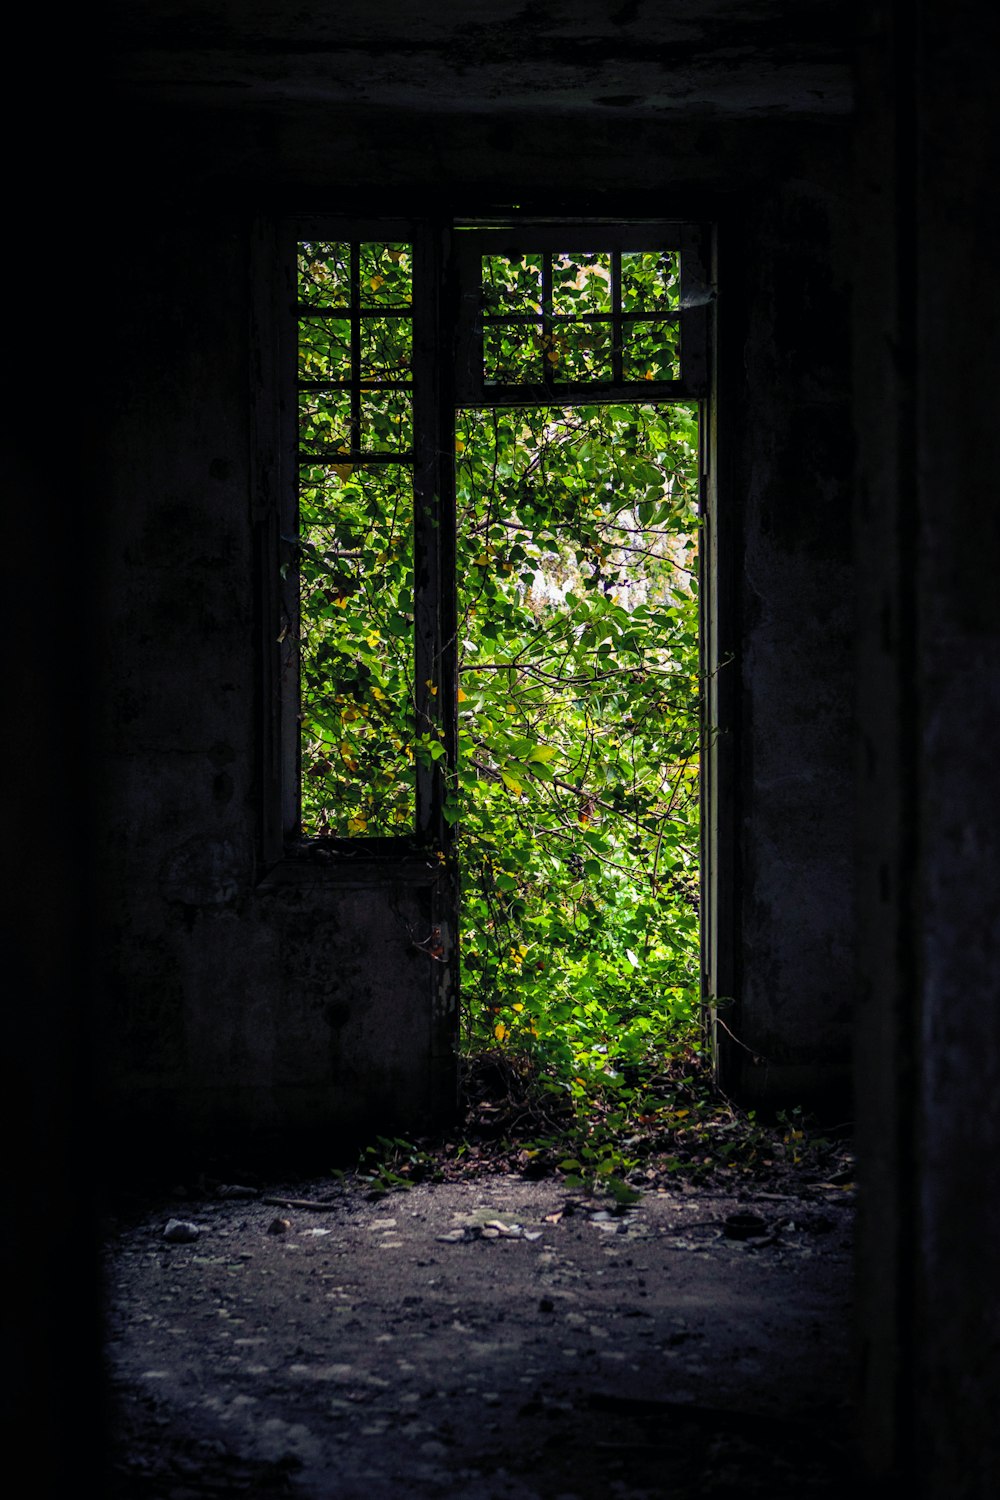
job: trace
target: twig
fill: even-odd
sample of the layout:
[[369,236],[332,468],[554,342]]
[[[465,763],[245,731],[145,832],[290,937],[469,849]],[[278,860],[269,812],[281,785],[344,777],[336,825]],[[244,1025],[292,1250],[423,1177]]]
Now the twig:
[[326,1212],[336,1205],[337,1199],[321,1200],[296,1199],[277,1195],[263,1195],[257,1201],[268,1205],[289,1208],[304,1211],[311,1211]]

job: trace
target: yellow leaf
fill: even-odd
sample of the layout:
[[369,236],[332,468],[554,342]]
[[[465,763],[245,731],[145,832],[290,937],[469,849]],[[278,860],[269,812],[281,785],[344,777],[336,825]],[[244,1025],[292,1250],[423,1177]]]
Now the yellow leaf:
[[438,692],[438,687],[434,684],[433,679],[426,679],[425,685],[428,689],[431,696],[436,696]]
[[342,481],[346,481],[353,472],[353,466],[349,464],[335,464],[332,466],[335,473]]
[[458,688],[457,693],[457,701],[462,702],[467,700],[467,696],[461,688]]
[[352,816],[348,821],[348,830],[350,834],[358,834],[367,831],[367,820],[361,815]]
[[516,1013],[520,1013],[524,1011],[524,1005],[521,1003],[515,1003],[512,1008]]
[[384,701],[386,696],[382,690],[377,686],[373,686],[371,690],[372,696],[379,701]]
[[497,1040],[502,1042],[508,1034],[507,1029],[502,1022],[498,1022],[494,1029],[494,1035]]
[[456,453],[461,454],[465,449],[465,445],[464,441],[460,439],[456,439],[455,448]]
[[377,274],[370,278],[369,284],[372,291],[377,291],[384,282],[384,277]]
[[554,365],[558,364],[560,357],[558,350],[550,350],[546,355],[547,360]]
[[504,785],[512,792],[519,797],[522,793],[522,785],[512,776],[506,772],[501,772],[501,778]]
[[387,252],[389,258],[394,264],[398,264],[402,256],[402,251],[389,249]]

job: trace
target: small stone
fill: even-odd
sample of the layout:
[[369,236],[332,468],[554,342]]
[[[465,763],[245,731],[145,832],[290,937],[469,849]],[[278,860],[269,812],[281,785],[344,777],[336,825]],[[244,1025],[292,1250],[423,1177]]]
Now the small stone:
[[768,1231],[768,1225],[764,1219],[750,1212],[738,1212],[727,1217],[723,1224],[723,1232],[726,1238],[745,1240],[765,1236]]
[[272,1220],[268,1226],[267,1233],[274,1235],[281,1235],[286,1233],[291,1227],[291,1221],[286,1218],[277,1217]]
[[198,1226],[191,1222],[170,1218],[165,1226],[163,1233],[163,1239],[171,1243],[189,1243],[198,1239],[201,1232]]
[[257,1189],[242,1184],[223,1184],[218,1189],[219,1198],[236,1200],[245,1199],[256,1199],[259,1195]]

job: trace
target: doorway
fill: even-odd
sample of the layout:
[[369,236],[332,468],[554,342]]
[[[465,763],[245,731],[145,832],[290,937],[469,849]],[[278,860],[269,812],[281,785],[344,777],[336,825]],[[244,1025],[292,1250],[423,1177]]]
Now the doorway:
[[[428,974],[429,1052],[414,1046],[412,1069],[440,1085],[460,1042],[459,989],[465,989],[465,1042],[546,1056],[562,1090],[586,1089],[589,1078],[625,1078],[656,1033],[697,1015],[701,999],[699,757],[705,741],[705,627],[697,573],[705,568],[709,293],[707,238],[697,227],[673,222],[332,223],[296,225],[293,339],[298,398],[287,442],[297,480],[281,527],[279,648],[285,853],[325,855],[331,882],[365,866],[398,907],[401,886],[420,887],[421,919],[405,918],[408,945],[433,961]],[[466,939],[457,943],[460,904]]]
[[[621,1115],[648,1112],[644,1084],[668,1055],[691,1043],[700,1026],[699,910],[701,681],[698,620],[699,454],[697,407],[679,403],[462,409],[456,427],[458,578],[458,858],[462,895],[463,1051],[493,1052],[583,1108],[598,1095]],[[565,258],[575,282],[600,274],[601,266]]]

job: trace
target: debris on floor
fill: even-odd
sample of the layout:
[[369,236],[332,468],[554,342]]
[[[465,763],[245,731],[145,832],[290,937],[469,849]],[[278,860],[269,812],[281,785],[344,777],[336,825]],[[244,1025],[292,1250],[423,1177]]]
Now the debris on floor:
[[372,1201],[357,1184],[279,1183],[246,1195],[215,1190],[173,1206],[172,1222],[198,1231],[192,1240],[165,1234],[163,1208],[150,1204],[109,1226],[107,1251],[107,1355],[112,1409],[111,1500],[185,1500],[226,1495],[297,1496],[302,1500],[555,1500],[693,1500],[696,1495],[806,1500],[843,1494],[850,1453],[849,1352],[852,1194],[813,1183],[769,1195],[761,1189],[651,1191],[626,1204],[496,1172],[471,1181],[424,1183]]

